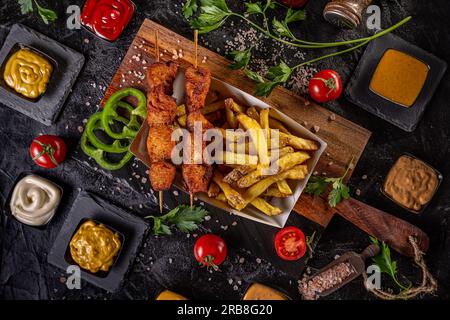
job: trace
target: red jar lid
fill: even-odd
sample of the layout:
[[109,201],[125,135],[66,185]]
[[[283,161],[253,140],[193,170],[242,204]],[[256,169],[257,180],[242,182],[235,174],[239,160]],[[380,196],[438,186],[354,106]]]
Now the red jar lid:
[[110,41],[114,41],[118,38],[133,16],[135,10],[135,6],[133,2],[129,0],[87,0],[81,13],[81,23],[99,37]]

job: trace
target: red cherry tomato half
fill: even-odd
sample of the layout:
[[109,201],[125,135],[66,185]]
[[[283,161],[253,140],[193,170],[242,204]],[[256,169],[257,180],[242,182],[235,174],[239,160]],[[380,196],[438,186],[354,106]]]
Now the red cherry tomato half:
[[60,137],[52,135],[42,135],[33,140],[30,146],[30,154],[34,162],[38,165],[44,168],[48,169],[57,167],[61,163],[65,160],[66,156],[66,144]]
[[196,259],[202,266],[211,267],[215,270],[218,270],[218,266],[225,260],[227,253],[227,247],[225,241],[220,237],[216,235],[212,234],[206,234],[197,239],[194,248],[194,254]]
[[308,89],[310,97],[319,103],[323,103],[335,100],[341,96],[343,88],[342,87],[342,81],[339,75],[336,71],[332,70],[324,70],[319,72],[309,81],[309,85]]
[[304,233],[298,228],[293,226],[282,228],[276,235],[275,238],[275,248],[278,255],[282,259],[290,261],[297,260],[301,258],[305,255],[306,251],[306,242]]

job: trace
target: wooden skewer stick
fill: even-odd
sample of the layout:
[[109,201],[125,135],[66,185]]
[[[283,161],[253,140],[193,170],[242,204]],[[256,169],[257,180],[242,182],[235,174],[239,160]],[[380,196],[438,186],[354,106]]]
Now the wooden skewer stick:
[[194,30],[194,51],[195,55],[194,60],[194,67],[197,68],[198,66],[198,30]]
[[[155,30],[155,56],[156,62],[158,62],[160,61],[159,44],[159,31],[157,30]],[[163,211],[163,191],[159,191],[159,205],[160,213],[164,212]]]
[[160,61],[159,44],[159,31],[157,30],[155,30],[155,49],[156,61],[158,62]]
[[[194,30],[194,67],[197,68],[198,66],[198,30]],[[190,206],[192,209],[193,205],[194,199],[194,194],[192,193],[190,193]]]
[[160,213],[164,212],[163,211],[163,191],[159,191],[159,203]]

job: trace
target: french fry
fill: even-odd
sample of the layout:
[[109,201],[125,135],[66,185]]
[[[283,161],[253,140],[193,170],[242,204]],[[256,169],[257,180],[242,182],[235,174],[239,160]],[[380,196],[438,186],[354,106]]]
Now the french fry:
[[251,140],[255,147],[261,164],[264,165],[269,165],[270,160],[268,156],[267,140],[266,139],[261,128],[261,127],[257,121],[244,114],[238,114],[236,117],[237,121],[244,127],[244,129],[248,131],[251,138]]
[[264,109],[260,111],[260,124],[262,129],[264,130],[266,139],[267,140],[267,144],[270,145],[270,132],[271,130],[269,124],[269,109]]
[[311,151],[318,150],[318,146],[317,142],[307,139],[301,138],[293,135],[282,133],[284,132],[279,132],[279,146],[282,147],[287,146],[291,146],[296,149],[303,150],[307,150]]
[[287,128],[279,121],[271,117],[269,117],[269,124],[270,128],[274,129],[278,129],[279,131],[287,134],[291,134]]
[[297,165],[297,166],[273,176],[269,176],[263,179],[256,183],[246,190],[243,196],[244,201],[237,203],[235,208],[240,211],[244,208],[256,198],[265,192],[270,186],[278,181],[286,179],[299,180],[304,179],[306,175],[308,170],[306,165]]
[[182,116],[186,114],[186,109],[185,104],[180,104],[182,105],[178,105],[176,110],[176,114],[178,117]]
[[213,181],[212,181],[209,186],[207,194],[209,198],[214,198],[218,196],[220,192],[220,189],[218,185]]
[[[276,163],[277,168],[275,168],[277,173],[282,172],[291,168],[304,162],[311,157],[309,154],[305,152],[300,151],[298,152],[290,153],[278,159]],[[241,188],[245,188],[249,187],[264,178],[264,169],[270,169],[260,164],[257,169],[253,171],[241,178],[237,182],[237,186]]]
[[280,198],[284,197],[288,197],[292,194],[287,194],[281,193],[278,187],[274,187],[272,186],[268,188],[264,194],[264,196],[271,197],[276,197]]
[[177,120],[181,127],[186,127],[187,116],[185,115],[183,115],[179,117],[178,118]]
[[[234,185],[239,179],[251,172],[257,169],[258,165],[236,165],[233,170],[224,177],[224,181],[230,184],[230,185]],[[269,150],[269,154],[271,161],[275,161],[276,159],[274,158],[280,158],[290,153],[294,152],[293,148],[289,146],[275,150],[277,151],[275,153],[274,150],[270,151]]]
[[249,107],[246,112],[246,113],[249,117],[253,119],[259,123],[260,121],[260,116],[256,108],[254,107]]
[[292,195],[293,192],[292,191],[289,185],[286,180],[280,180],[282,181],[277,181],[277,186],[280,193],[285,194]]
[[288,154],[288,153],[292,153],[295,151],[294,148],[290,147],[291,146],[288,146],[277,149],[273,149],[269,150],[269,156],[272,162],[273,161],[275,160],[275,157],[280,158]]
[[234,185],[238,180],[247,174],[256,169],[256,165],[250,166],[252,165],[245,165],[243,166],[239,166],[235,168],[224,177],[224,181],[230,184],[230,185]]
[[263,199],[259,197],[256,197],[251,203],[254,207],[261,211],[265,214],[269,216],[274,216],[279,214],[283,211],[281,209],[273,206]]
[[245,109],[245,108],[241,106],[237,103],[231,98],[226,98],[224,102],[225,103],[225,107],[227,107],[237,114],[244,113]]
[[201,109],[201,113],[205,115],[208,114],[221,110],[225,108],[225,105],[223,100],[220,100],[206,105]]
[[235,129],[238,127],[238,122],[236,119],[234,112],[226,104],[225,109],[226,119],[228,124],[230,128]]
[[213,177],[213,180],[220,188],[223,192],[226,198],[228,203],[234,208],[241,207],[245,207],[245,202],[241,194],[237,191],[233,189],[230,185],[223,181],[223,175],[215,170]]
[[220,192],[215,198],[215,199],[220,201],[223,202],[227,203],[227,199],[224,193],[222,192]]
[[252,165],[254,165],[258,163],[258,157],[259,156],[240,153],[236,153],[225,151],[218,154],[217,157],[222,160],[222,163],[227,164]]

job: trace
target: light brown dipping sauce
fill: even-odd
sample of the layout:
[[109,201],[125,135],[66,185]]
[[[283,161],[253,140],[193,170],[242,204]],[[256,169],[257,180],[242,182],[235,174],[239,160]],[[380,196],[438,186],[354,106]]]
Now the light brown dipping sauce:
[[390,49],[385,52],[378,65],[371,80],[370,87],[372,91],[386,99],[405,107],[410,107],[414,104],[422,89],[428,76],[429,68],[425,63],[407,54],[393,49]]
[[418,213],[432,198],[438,186],[439,182],[438,173],[432,168],[424,162],[409,156],[403,155],[396,162],[387,175],[384,185],[384,192],[393,200],[402,206],[414,212]]

